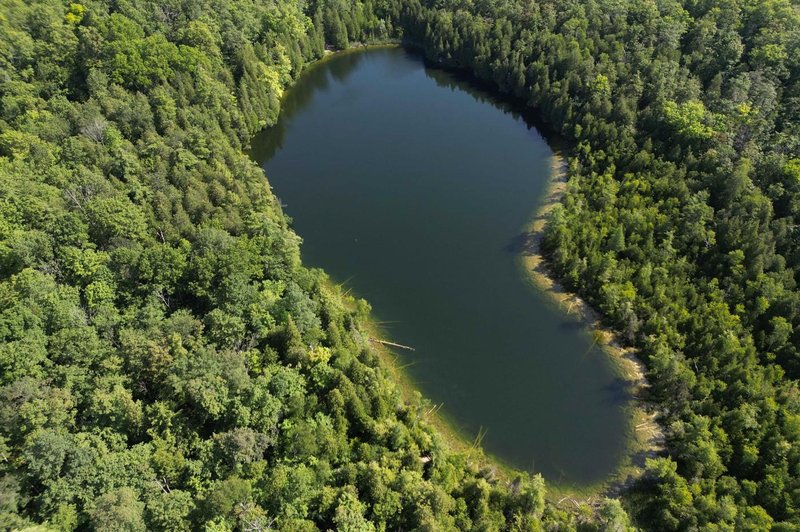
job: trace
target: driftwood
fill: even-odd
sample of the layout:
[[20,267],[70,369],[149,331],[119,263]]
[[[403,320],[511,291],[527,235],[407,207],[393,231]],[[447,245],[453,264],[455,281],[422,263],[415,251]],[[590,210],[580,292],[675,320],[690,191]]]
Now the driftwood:
[[374,338],[368,338],[372,341],[380,344],[385,345],[391,346],[408,350],[412,351],[416,350],[412,347],[408,346],[388,341]]

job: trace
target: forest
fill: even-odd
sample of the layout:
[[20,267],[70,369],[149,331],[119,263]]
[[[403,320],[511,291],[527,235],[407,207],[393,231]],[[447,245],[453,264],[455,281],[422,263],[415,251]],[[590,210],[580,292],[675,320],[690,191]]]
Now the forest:
[[[800,527],[800,152],[800,6],[796,1],[555,0],[308,0],[124,0],[75,2],[3,0],[0,15],[0,528],[15,530],[539,530],[543,529],[792,530]],[[259,167],[245,153],[251,135],[277,121],[282,93],[308,64],[332,49],[392,39],[421,50],[433,64],[466,72],[529,106],[570,145],[568,194],[550,219],[544,245],[551,268],[562,282],[590,302],[645,362],[668,448],[621,497],[570,512],[549,501],[543,478],[523,473],[508,482],[470,453],[454,452],[426,421],[424,400],[406,401],[367,341],[368,302],[353,299],[300,260],[300,242]]]
[[395,13],[408,35],[434,62],[466,70],[536,109],[543,120],[571,143],[568,190],[563,204],[552,214],[545,242],[548,259],[558,278],[597,308],[647,365],[652,398],[659,405],[669,455],[648,461],[646,474],[623,498],[637,525],[655,529],[793,530],[800,526],[800,426],[797,379],[800,373],[800,125],[800,9],[797,2],[767,0],[756,2],[409,2]]

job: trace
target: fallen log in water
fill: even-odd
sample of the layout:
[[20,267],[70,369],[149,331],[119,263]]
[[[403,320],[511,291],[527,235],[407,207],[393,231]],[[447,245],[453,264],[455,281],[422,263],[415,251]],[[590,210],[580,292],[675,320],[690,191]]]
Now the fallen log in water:
[[408,346],[388,341],[374,338],[369,337],[371,338],[368,339],[379,344],[391,346],[408,350],[412,351],[416,350],[412,347]]

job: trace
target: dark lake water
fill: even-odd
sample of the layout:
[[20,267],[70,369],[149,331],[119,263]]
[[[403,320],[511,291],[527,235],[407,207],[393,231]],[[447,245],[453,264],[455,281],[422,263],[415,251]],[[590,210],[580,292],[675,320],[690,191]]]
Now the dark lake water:
[[398,352],[413,381],[433,403],[445,403],[441,412],[470,438],[486,429],[483,445],[488,452],[516,467],[541,473],[550,481],[581,484],[601,480],[615,469],[624,450],[626,421],[623,410],[628,396],[604,356],[581,326],[526,284],[512,245],[539,202],[551,168],[551,150],[536,129],[503,103],[440,70],[427,68],[420,59],[401,49],[377,49],[339,55],[309,69],[286,96],[279,124],[253,139],[253,157],[260,162],[304,243],[302,249],[305,264],[324,268],[337,282],[345,282],[359,296],[368,299],[391,340],[417,348],[415,352]]

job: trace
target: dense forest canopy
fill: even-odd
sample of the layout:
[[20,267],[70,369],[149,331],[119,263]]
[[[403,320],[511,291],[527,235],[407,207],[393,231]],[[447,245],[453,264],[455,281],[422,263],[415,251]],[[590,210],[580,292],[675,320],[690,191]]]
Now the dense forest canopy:
[[568,191],[562,206],[551,217],[545,244],[551,265],[566,285],[584,295],[640,354],[648,366],[653,398],[661,407],[670,456],[650,461],[646,475],[625,499],[640,525],[656,528],[794,529],[800,525],[800,424],[797,379],[800,374],[800,138],[800,8],[795,1],[664,2],[408,2],[396,14],[407,33],[434,61],[466,69],[537,109],[552,127],[572,142]]
[[[509,489],[470,457],[445,451],[439,437],[425,423],[421,402],[404,403],[356,323],[369,311],[366,303],[349,300],[320,273],[300,266],[299,239],[290,229],[260,169],[242,152],[252,133],[276,121],[281,93],[307,62],[322,56],[326,40],[336,45],[388,35],[391,22],[375,18],[371,5],[240,1],[9,2],[0,9],[0,489],[0,529],[188,530],[443,529],[534,527],[541,521],[575,520],[545,506],[543,481],[524,475]],[[626,522],[619,503],[608,502],[605,520]]]
[[649,462],[646,474],[622,498],[638,526],[657,529],[793,529],[800,526],[800,289],[800,7],[787,0],[706,2],[650,1],[297,1],[203,0],[77,2],[3,0],[0,12],[0,527],[82,529],[480,529],[563,527],[625,529],[628,519],[618,501],[606,501],[593,513],[567,513],[546,502],[542,478],[524,475],[508,485],[468,455],[451,452],[426,424],[420,401],[405,402],[370,348],[361,325],[369,306],[346,297],[319,272],[301,266],[298,242],[261,172],[243,152],[252,133],[276,122],[282,92],[324,48],[401,37],[439,64],[465,70],[532,107],[571,144],[568,195],[552,216],[545,244],[552,268],[564,282],[594,304],[644,359],[668,439],[668,455]]

